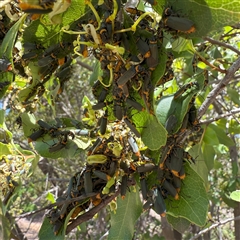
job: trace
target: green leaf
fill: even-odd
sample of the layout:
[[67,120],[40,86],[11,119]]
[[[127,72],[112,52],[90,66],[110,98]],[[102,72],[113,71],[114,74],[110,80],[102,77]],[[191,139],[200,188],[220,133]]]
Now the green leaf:
[[168,0],[166,5],[166,0],[158,0],[157,5],[153,8],[162,16],[163,6],[174,8],[173,11],[182,17],[186,18],[194,22],[194,25],[196,29],[195,33],[187,34],[179,34],[189,38],[200,37],[205,36],[212,31],[217,31],[228,25],[233,25],[239,22],[240,14],[240,7],[237,1],[229,3],[228,5],[229,1],[223,0],[218,1],[208,0],[203,1],[195,0],[183,0],[179,1],[173,0]]
[[146,122],[142,131],[142,140],[147,147],[151,150],[157,150],[162,146],[166,144],[167,136],[167,132],[163,126],[157,121],[156,117],[152,115],[148,115],[148,117],[147,122]]
[[215,151],[212,145],[207,144],[203,143],[202,147],[203,155],[204,160],[209,171],[214,167],[214,163]]
[[9,221],[4,215],[0,214],[0,239],[10,239],[10,233],[11,233],[10,231],[11,227]]
[[12,152],[11,145],[2,143],[1,141],[0,143],[0,156],[11,154],[12,154]]
[[237,190],[235,191],[230,194],[230,198],[235,201],[240,202],[240,190]]
[[[11,28],[7,33],[4,38],[1,44],[0,51],[0,58],[6,58],[11,62],[13,67],[13,60],[12,53],[18,31],[22,25],[26,17],[25,13]],[[4,72],[0,74],[0,82],[4,82],[7,79],[10,83],[13,82],[14,76],[15,75],[11,72]],[[3,97],[8,87],[9,86],[5,86],[0,92],[0,99]]]
[[[186,177],[183,182],[184,183],[179,194],[181,199],[176,200],[166,199],[167,207],[167,214],[174,217],[179,217],[183,218],[196,225],[200,226],[204,226],[206,222],[206,218],[208,209],[208,200],[206,191],[203,180],[199,176],[189,165],[190,164],[185,164]],[[170,222],[174,228],[178,228],[173,224],[176,222]]]
[[206,144],[213,145],[218,145],[219,143],[219,141],[216,133],[212,128],[208,127],[207,127],[205,132],[203,140]]
[[35,152],[23,149],[22,149],[20,145],[16,144],[14,144],[14,146],[17,150],[23,154],[25,158],[27,163],[31,163],[31,166],[29,170],[28,176],[32,175],[36,168],[39,160],[40,156],[35,153]]
[[40,155],[43,157],[52,158],[52,159],[63,158],[70,158],[76,156],[81,151],[89,146],[91,142],[87,139],[86,142],[83,138],[83,140],[76,138],[74,140],[68,139],[66,146],[59,150],[54,152],[49,152],[49,148],[54,144],[58,143],[58,140],[44,140],[48,138],[44,136],[44,138],[39,140],[40,141],[36,141],[35,145],[35,149],[38,153]]
[[190,166],[201,178],[205,183],[206,187],[208,183],[208,174],[209,172],[203,155],[201,147],[202,147],[201,144],[197,144],[193,146],[188,152],[193,158],[196,162],[196,164],[191,164]]
[[0,200],[0,239],[10,239],[11,227],[9,220],[5,217],[6,210],[6,206],[3,204],[1,198]]
[[215,131],[216,134],[218,138],[220,143],[223,144],[228,147],[233,146],[234,146],[234,144],[233,140],[229,137],[227,135],[223,129],[218,127],[219,126],[213,125],[215,124],[211,124],[207,127],[210,128]]
[[240,97],[239,92],[234,89],[230,87],[228,87],[227,90],[228,95],[233,102],[239,106],[240,106]]
[[103,72],[103,70],[102,70],[100,65],[100,61],[96,60],[93,66],[93,70],[92,73],[89,78],[89,82],[92,87],[94,83],[97,79],[98,81],[99,76],[102,76]]
[[196,92],[196,88],[193,88],[186,92],[182,95],[175,99],[174,98],[174,94],[166,96],[164,96],[155,104],[157,104],[156,109],[156,116],[158,120],[161,124],[165,126],[165,124],[170,115],[175,115],[177,122],[175,125],[174,129],[172,130],[172,134],[176,133],[180,128],[182,124],[184,118],[189,108],[189,104]]
[[53,230],[53,226],[50,222],[49,218],[45,217],[40,230],[38,235],[39,239],[40,240],[44,240],[48,239],[55,240],[63,240],[65,239],[65,235],[64,235],[63,231],[60,231],[60,232],[57,236],[55,235]]
[[234,134],[240,134],[240,126],[238,122],[234,119],[231,119],[229,122],[229,133]]
[[112,211],[111,216],[111,227],[109,231],[109,234],[108,239],[111,240],[115,240],[132,239],[134,231],[135,223],[141,214],[142,210],[142,204],[140,200],[139,193],[138,191],[135,192],[131,191],[131,192],[127,194],[124,200],[123,200],[119,197],[118,196],[117,203],[117,210],[115,215]]
[[52,203],[56,202],[55,201],[54,195],[52,193],[48,192],[46,196],[46,200],[50,201]]
[[236,208],[238,205],[238,203],[234,200],[231,199],[229,195],[230,194],[228,194],[224,192],[223,191],[221,195],[220,195],[222,199],[224,202],[225,203],[230,207],[232,208]]
[[179,37],[181,38],[179,38],[172,43],[172,50],[179,53],[180,52],[187,51],[193,53],[195,52],[195,50],[191,39],[186,39]]
[[33,131],[33,129],[38,129],[40,125],[36,124],[36,119],[34,115],[35,114],[29,113],[27,113],[25,112],[20,115],[22,122],[23,130],[25,137],[27,137],[31,135]]
[[191,224],[191,222],[186,219],[181,217],[177,217],[177,218],[170,215],[167,215],[167,219],[169,223],[171,223],[172,226],[174,226],[174,229],[183,234],[190,226]]
[[72,0],[70,6],[67,10],[67,11],[63,13],[62,23],[57,25],[51,24],[44,24],[40,19],[32,22],[25,30],[23,36],[24,42],[29,42],[31,43],[40,41],[43,45],[47,47],[55,43],[62,42],[63,40],[71,42],[71,38],[76,38],[77,35],[72,35],[64,33],[61,30],[62,27],[70,24],[74,21],[75,21],[83,15],[87,8],[88,9],[89,9],[87,5],[84,4],[84,0]]

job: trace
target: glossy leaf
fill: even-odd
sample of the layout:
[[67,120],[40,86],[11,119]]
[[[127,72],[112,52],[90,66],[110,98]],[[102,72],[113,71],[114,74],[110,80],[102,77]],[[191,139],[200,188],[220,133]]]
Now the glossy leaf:
[[109,231],[109,235],[107,239],[112,240],[132,239],[134,231],[135,222],[139,217],[142,211],[142,205],[140,200],[139,193],[138,191],[134,192],[131,189],[131,193],[127,193],[127,194],[124,200],[122,200],[119,196],[117,199],[117,210],[115,215],[112,211],[111,216],[111,227]]

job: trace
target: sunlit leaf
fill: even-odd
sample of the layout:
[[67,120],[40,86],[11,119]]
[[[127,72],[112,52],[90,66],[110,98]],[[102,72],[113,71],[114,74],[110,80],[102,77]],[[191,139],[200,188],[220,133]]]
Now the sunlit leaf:
[[230,198],[234,200],[235,201],[240,202],[240,190],[237,190],[235,191],[230,194]]

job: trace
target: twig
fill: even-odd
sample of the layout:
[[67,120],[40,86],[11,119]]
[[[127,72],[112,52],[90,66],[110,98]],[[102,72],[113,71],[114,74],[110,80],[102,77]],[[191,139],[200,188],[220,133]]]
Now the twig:
[[240,220],[240,216],[233,218],[229,218],[223,221],[217,222],[219,223],[214,224],[208,228],[205,229],[201,231],[190,239],[190,240],[194,240],[201,236],[203,234],[208,233],[206,232],[210,231],[215,228],[225,224],[232,221],[236,221]]
[[214,70],[218,71],[225,74],[226,72],[227,74],[227,70],[222,69],[214,65],[209,62],[203,57],[200,55],[200,54],[196,53],[200,60],[198,61],[201,61],[206,64],[206,65],[210,67]]
[[230,116],[232,116],[232,115],[240,112],[240,108],[233,110],[228,113],[223,114],[219,115],[218,116],[211,119],[205,121],[201,121],[200,124],[202,125],[211,123],[220,119],[223,118]]
[[23,218],[28,217],[32,215],[36,214],[47,209],[50,209],[56,206],[60,206],[66,203],[67,205],[67,203],[71,203],[76,201],[83,200],[90,197],[97,195],[97,193],[93,193],[91,194],[85,195],[75,198],[71,198],[71,199],[58,202],[48,205],[47,206],[37,210],[33,211],[29,213],[21,214],[23,215],[18,216],[18,218]]
[[72,223],[68,225],[66,230],[66,234],[70,233],[71,231],[83,222],[90,220],[93,216],[110,203],[113,199],[119,195],[120,191],[120,189],[118,189],[115,193],[115,194],[105,199],[98,205],[87,212],[81,215],[75,219]]
[[202,119],[201,118],[205,113],[210,105],[214,100],[219,93],[220,93],[223,88],[227,86],[227,85],[231,80],[234,76],[235,72],[240,68],[240,56],[232,65],[229,69],[224,77],[220,82],[208,95],[206,99],[201,106],[198,112],[198,119]]
[[240,55],[240,51],[235,48],[232,46],[226,43],[213,39],[209,37],[205,37],[204,40],[206,40],[213,44],[215,44],[229,49],[233,51],[239,55]]

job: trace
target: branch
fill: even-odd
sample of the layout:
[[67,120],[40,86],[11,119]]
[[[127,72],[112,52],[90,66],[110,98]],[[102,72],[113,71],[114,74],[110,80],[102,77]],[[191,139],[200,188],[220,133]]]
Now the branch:
[[87,212],[81,215],[75,219],[72,223],[68,225],[66,230],[66,234],[70,233],[71,231],[83,222],[90,220],[93,216],[106,206],[115,198],[119,195],[120,191],[120,189],[118,189],[113,195],[105,199],[98,205],[93,208]]
[[234,76],[235,72],[240,68],[240,56],[232,65],[229,69],[224,77],[220,82],[208,95],[206,99],[201,106],[198,112],[198,118],[201,119],[201,118],[205,113],[210,105],[214,100],[218,94],[222,91],[223,88],[227,86],[227,85],[231,80]]
[[226,43],[219,41],[216,40],[209,37],[205,37],[204,40],[206,40],[213,44],[215,44],[229,49],[233,51],[239,55],[240,55],[240,51],[235,48],[232,46]]
[[232,115],[240,112],[240,108],[233,110],[228,113],[223,114],[219,115],[218,116],[205,121],[201,121],[200,124],[202,125],[211,123],[220,119],[223,118],[230,116],[232,116]]
[[206,232],[210,231],[215,228],[225,224],[231,221],[236,221],[240,220],[240,216],[239,216],[235,218],[229,218],[223,221],[217,222],[219,223],[214,224],[208,228],[205,229],[201,231],[190,239],[190,240],[194,240],[201,236],[203,234],[208,233]]
[[47,209],[50,209],[56,206],[60,206],[66,203],[66,204],[69,203],[69,204],[73,202],[83,200],[90,197],[95,196],[98,194],[96,193],[90,193],[92,194],[84,195],[83,195],[79,197],[75,198],[70,198],[72,199],[62,201],[47,205],[47,206],[37,210],[33,211],[29,213],[21,214],[23,215],[18,216],[18,218],[23,218],[28,217],[32,215],[36,214]]

